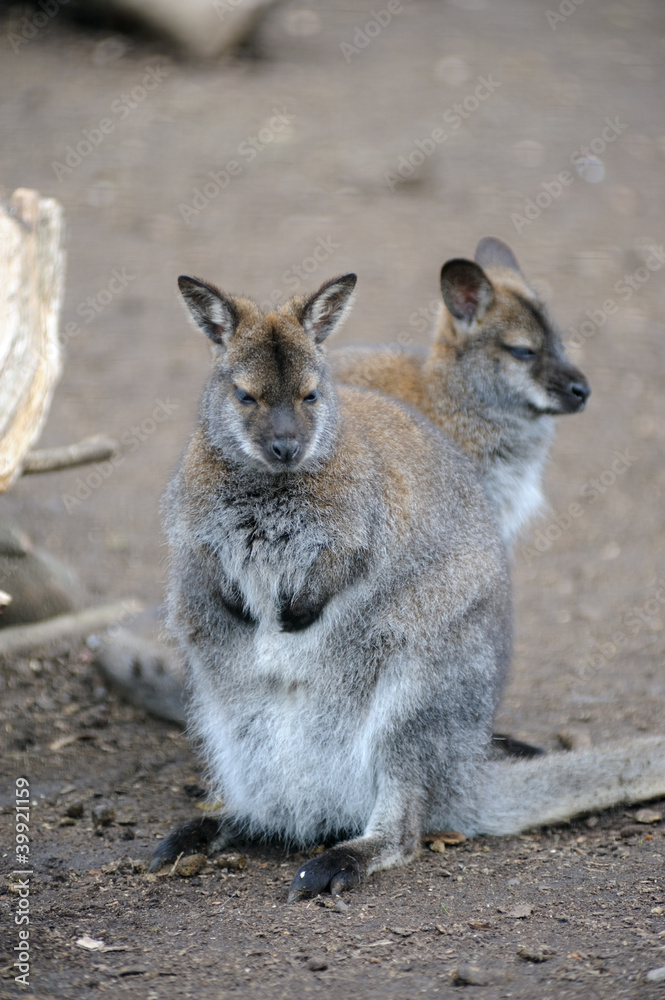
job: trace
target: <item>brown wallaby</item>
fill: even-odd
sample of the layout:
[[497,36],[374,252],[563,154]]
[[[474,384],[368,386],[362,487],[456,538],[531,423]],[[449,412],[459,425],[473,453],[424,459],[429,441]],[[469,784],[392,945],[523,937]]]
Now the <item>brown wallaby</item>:
[[231,297],[195,278],[181,277],[178,284],[195,321],[216,346],[216,359],[202,398],[197,427],[163,502],[171,557],[167,621],[186,661],[190,730],[206,761],[213,794],[225,802],[219,816],[191,822],[160,842],[151,869],[183,852],[227,844],[236,834],[277,835],[298,845],[345,838],[296,871],[289,899],[350,888],[373,871],[406,862],[417,853],[424,830],[452,828],[470,835],[509,833],[622,801],[665,793],[665,738],[636,745],[503,763],[488,760],[493,718],[511,657],[510,590],[505,551],[492,512],[471,463],[422,416],[385,396],[333,385],[323,342],[348,312],[356,278],[346,274],[266,315],[249,299]]
[[542,304],[528,285],[510,248],[502,241],[490,237],[479,241],[474,261],[457,258],[444,263],[440,279],[443,302],[433,343],[427,356],[400,350],[348,348],[331,354],[334,373],[343,383],[380,391],[416,407],[449,436],[475,464],[499,519],[504,539],[508,545],[543,502],[541,479],[553,432],[553,416],[583,410],[591,390],[582,372],[567,360],[560,337]]

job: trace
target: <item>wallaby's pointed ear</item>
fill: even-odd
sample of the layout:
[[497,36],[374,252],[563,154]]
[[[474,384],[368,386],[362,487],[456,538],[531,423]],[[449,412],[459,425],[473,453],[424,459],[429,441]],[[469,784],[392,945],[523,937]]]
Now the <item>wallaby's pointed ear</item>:
[[344,321],[350,312],[352,306],[353,294],[357,279],[355,274],[350,273],[325,283],[320,289],[305,302],[301,315],[302,326],[318,345],[337,327]]
[[234,334],[238,324],[238,315],[235,305],[216,288],[198,279],[187,276],[179,276],[178,281],[179,289],[196,324],[212,341],[221,346],[225,346]]
[[445,304],[453,316],[468,325],[481,316],[493,304],[495,297],[493,287],[481,267],[475,262],[459,258],[448,261],[443,265],[440,280],[442,293]]
[[475,260],[482,268],[495,267],[510,269],[522,274],[519,264],[512,250],[504,241],[494,237],[484,237],[478,244],[475,254]]

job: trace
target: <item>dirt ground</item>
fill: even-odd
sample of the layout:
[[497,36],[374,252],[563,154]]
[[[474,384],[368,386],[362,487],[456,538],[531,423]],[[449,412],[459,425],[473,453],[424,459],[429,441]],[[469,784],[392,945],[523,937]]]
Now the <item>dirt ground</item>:
[[[664,658],[665,326],[661,319],[665,271],[652,250],[664,235],[665,137],[662,110],[665,7],[657,0],[562,4],[516,0],[404,0],[387,25],[363,31],[383,1],[286,3],[266,20],[251,58],[193,65],[162,42],[73,25],[60,13],[15,52],[9,36],[21,30],[23,6],[0,10],[0,181],[8,191],[28,185],[62,200],[69,226],[67,290],[63,313],[66,366],[41,443],[54,446],[103,430],[121,440],[120,461],[101,483],[85,469],[26,479],[0,499],[0,510],[80,571],[93,603],[132,595],[154,604],[161,599],[164,554],[158,510],[160,494],[190,430],[208,359],[206,343],[187,326],[177,300],[176,275],[190,272],[265,302],[275,291],[287,296],[350,269],[359,272],[357,308],[338,341],[424,344],[443,260],[472,254],[478,238],[492,233],[508,241],[545,296],[594,391],[585,414],[561,419],[546,483],[551,506],[514,552],[517,640],[513,673],[496,726],[551,749],[658,731],[665,706]],[[195,877],[147,876],[143,867],[157,838],[196,813],[201,773],[182,732],[123,704],[103,687],[84,645],[2,666],[2,862],[12,865],[15,779],[25,776],[31,789],[30,986],[14,984],[16,883],[0,885],[0,995],[71,999],[96,995],[149,998],[349,997],[412,1000],[417,997],[654,998],[665,995],[665,983],[646,981],[646,972],[665,965],[665,823],[638,823],[634,807],[519,837],[481,840],[423,855],[408,868],[376,875],[336,907],[328,898],[287,907],[286,888],[300,857],[275,846],[247,846],[242,871],[208,865]],[[67,153],[107,118],[114,126],[78,164]],[[156,86],[138,101],[130,95],[149,73]],[[107,804],[111,824],[94,823],[92,810]],[[570,161],[586,145],[596,157],[577,167]],[[112,950],[84,948],[86,936]]]

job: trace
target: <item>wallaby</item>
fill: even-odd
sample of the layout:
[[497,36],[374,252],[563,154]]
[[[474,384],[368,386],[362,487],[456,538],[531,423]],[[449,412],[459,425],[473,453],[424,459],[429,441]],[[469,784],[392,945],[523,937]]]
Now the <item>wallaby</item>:
[[418,852],[422,832],[433,829],[500,834],[566,818],[577,812],[665,793],[665,739],[645,742],[639,747],[498,764],[487,761],[493,719],[511,657],[510,587],[505,552],[494,517],[471,463],[424,417],[383,395],[334,386],[323,342],[348,313],[356,278],[348,274],[325,284],[311,298],[295,297],[275,312],[264,314],[250,299],[229,297],[201,280],[181,276],[179,286],[193,319],[217,347],[213,369],[203,394],[197,427],[163,502],[169,547],[168,624],[187,664],[190,730],[206,761],[213,794],[225,801],[220,815],[188,823],[158,845],[150,869],[187,851],[223,846],[238,834],[280,837],[298,846],[349,837],[306,863],[294,876],[289,899],[350,888],[374,871],[406,862]]
[[502,241],[490,237],[479,241],[474,261],[456,258],[443,265],[440,280],[443,301],[432,346],[427,356],[400,350],[350,348],[333,352],[331,360],[335,374],[343,383],[380,391],[415,406],[450,437],[475,464],[500,521],[503,537],[509,546],[543,502],[541,479],[554,428],[554,415],[582,411],[591,391],[584,374],[567,360],[560,337],[541,302],[527,284],[512,250]]

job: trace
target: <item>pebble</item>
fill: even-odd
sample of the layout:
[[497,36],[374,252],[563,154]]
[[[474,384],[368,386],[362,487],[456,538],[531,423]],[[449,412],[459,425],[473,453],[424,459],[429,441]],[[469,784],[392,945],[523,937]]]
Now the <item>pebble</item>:
[[477,966],[469,965],[461,965],[451,971],[451,979],[454,985],[466,985],[485,986],[496,985],[507,981],[508,977],[505,971],[499,970],[483,969]]
[[653,824],[659,822],[663,819],[663,815],[660,811],[648,808],[644,808],[637,811],[634,817],[636,822],[640,824]]
[[546,945],[536,945],[532,946],[526,945],[520,945],[517,950],[517,954],[522,960],[534,963],[542,963],[548,961],[554,955],[554,951]]
[[308,960],[307,964],[307,968],[311,971],[324,971],[328,968],[328,964],[324,959],[317,957],[313,957]]
[[185,878],[189,878],[198,874],[207,863],[207,858],[205,854],[198,853],[183,858],[178,861],[175,866],[175,874]]
[[652,982],[665,982],[665,966],[657,968],[653,969],[646,973],[646,977],[647,981]]
[[92,808],[91,813],[93,823],[95,827],[107,827],[111,825],[115,819],[115,809],[109,803],[102,803]]
[[84,813],[84,803],[78,800],[70,803],[65,811],[65,816],[69,818],[76,819],[81,818]]
[[241,871],[247,867],[247,860],[245,856],[235,853],[227,853],[219,856],[214,860],[217,867],[231,871]]

